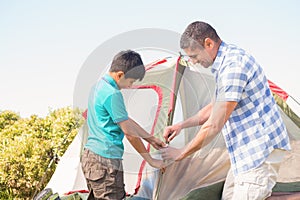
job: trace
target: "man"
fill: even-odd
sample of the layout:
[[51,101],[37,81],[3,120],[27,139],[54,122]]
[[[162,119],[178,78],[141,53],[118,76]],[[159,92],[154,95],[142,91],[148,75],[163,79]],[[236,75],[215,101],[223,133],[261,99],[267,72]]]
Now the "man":
[[[216,84],[215,94],[215,98],[211,103],[200,110],[197,114],[182,122],[166,128],[164,132],[164,138],[168,142],[178,135],[182,129],[194,126],[203,125],[192,141],[182,149],[177,149],[169,147],[162,150],[162,155],[164,159],[177,161],[181,160],[195,152],[211,141],[221,130],[229,153],[231,164],[231,170],[224,186],[223,199],[252,199],[264,199],[271,195],[272,189],[275,184],[279,165],[283,158],[285,150],[290,150],[289,140],[285,126],[282,120],[262,69],[253,57],[243,50],[233,45],[227,44],[221,40],[213,27],[206,23],[197,21],[188,26],[181,37],[180,46],[190,58],[193,64],[200,64],[206,68],[212,66],[211,70],[214,75]],[[232,171],[234,182],[230,183]],[[233,191],[231,185],[234,184]]]
[[126,88],[130,88],[137,79],[143,79],[145,73],[145,69],[140,55],[133,51],[129,50],[118,53],[113,60],[108,74],[102,77],[91,91],[88,104],[88,113],[87,122],[89,130],[89,134],[82,158],[82,167],[90,192],[89,199],[125,199],[125,194],[123,176],[122,156],[124,151],[123,140],[124,134],[131,144],[152,167],[159,168],[163,167],[163,161],[154,159],[150,156],[140,138],[141,137],[157,149],[164,147],[164,142],[150,135],[133,120],[129,118],[125,107],[123,97],[120,90]]

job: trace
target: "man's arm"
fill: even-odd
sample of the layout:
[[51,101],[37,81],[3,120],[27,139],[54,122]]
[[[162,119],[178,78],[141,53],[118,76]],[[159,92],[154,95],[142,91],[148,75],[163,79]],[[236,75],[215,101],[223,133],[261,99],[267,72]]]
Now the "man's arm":
[[193,140],[182,149],[177,149],[169,147],[162,150],[162,155],[164,159],[169,160],[181,160],[192,154],[210,142],[211,142],[214,137],[219,133],[226,122],[230,116],[237,104],[237,102],[230,101],[232,102],[216,102],[213,106],[210,116],[208,119],[203,125]]
[[203,125],[208,119],[210,115],[212,108],[212,102],[204,107],[197,113],[193,116],[189,118],[184,121],[171,126],[166,127],[163,135],[165,139],[165,141],[170,142],[173,138],[179,134],[182,129],[195,126]]
[[140,126],[133,120],[130,117],[129,119],[121,122],[119,124],[125,135],[129,135],[131,136],[143,138],[143,139],[151,144],[155,149],[159,149],[163,147],[165,147],[165,143],[157,138],[153,136],[148,133]]

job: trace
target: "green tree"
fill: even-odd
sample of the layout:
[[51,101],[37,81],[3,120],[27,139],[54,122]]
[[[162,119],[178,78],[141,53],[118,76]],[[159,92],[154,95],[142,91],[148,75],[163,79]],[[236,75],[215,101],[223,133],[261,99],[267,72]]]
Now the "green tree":
[[[0,113],[0,160],[0,199],[14,199],[18,198],[23,199],[30,199],[35,192],[36,188],[43,189],[51,177],[56,167],[56,164],[52,164],[45,176],[45,173],[51,160],[56,156],[62,156],[69,145],[76,135],[84,120],[79,110],[68,107],[51,111],[45,118],[41,118],[36,115],[33,115],[28,118],[22,118],[16,113],[9,111],[4,111]],[[42,184],[40,184],[42,178],[44,178]]]
[[20,116],[17,114],[11,111],[4,111],[0,112],[0,131],[6,127],[4,126],[8,126],[12,125],[12,124],[20,119]]

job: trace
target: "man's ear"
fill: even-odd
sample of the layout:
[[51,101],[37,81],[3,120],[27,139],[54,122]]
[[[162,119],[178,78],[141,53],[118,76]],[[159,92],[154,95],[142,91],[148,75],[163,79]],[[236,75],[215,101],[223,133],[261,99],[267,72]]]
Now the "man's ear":
[[120,71],[116,72],[116,78],[119,80],[125,75],[123,71]]
[[205,38],[204,43],[204,48],[207,48],[212,49],[214,46],[214,41],[213,40],[209,38]]

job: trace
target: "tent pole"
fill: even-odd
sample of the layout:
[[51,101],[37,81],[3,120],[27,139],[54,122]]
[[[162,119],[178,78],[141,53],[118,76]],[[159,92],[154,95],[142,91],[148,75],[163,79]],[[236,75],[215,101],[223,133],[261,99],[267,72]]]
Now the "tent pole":
[[[180,55],[179,56],[177,60],[174,72],[172,88],[171,97],[170,107],[169,110],[167,124],[165,125],[169,126],[172,125],[175,111],[175,107],[180,84],[185,70],[185,66],[179,63],[181,62],[179,61],[183,61],[181,53],[179,52]],[[156,192],[154,198],[156,200],[158,200],[162,181],[163,179],[163,172],[160,171],[159,175],[158,176],[158,180]],[[185,63],[186,65],[188,64],[186,63]]]

